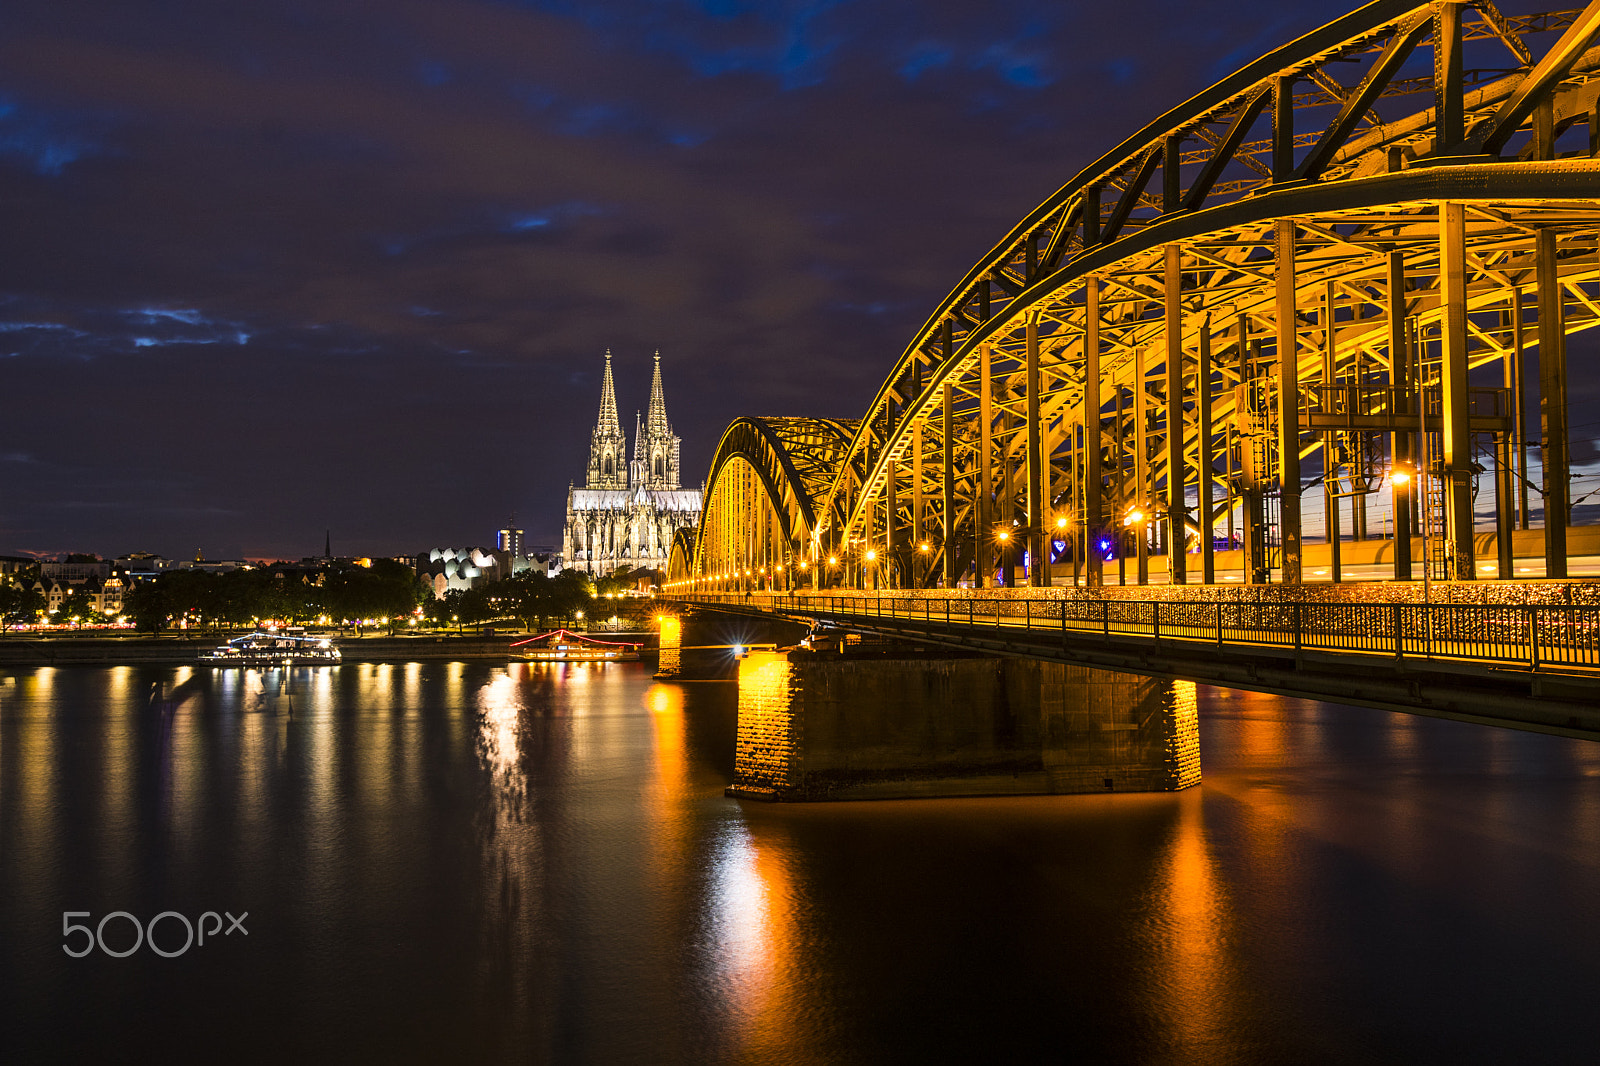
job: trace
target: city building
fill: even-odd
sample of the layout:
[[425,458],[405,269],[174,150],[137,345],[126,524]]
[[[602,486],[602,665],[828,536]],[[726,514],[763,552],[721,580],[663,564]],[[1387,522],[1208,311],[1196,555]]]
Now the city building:
[[563,568],[560,555],[536,548],[530,552],[514,554],[510,551],[477,547],[453,548],[431,548],[405,561],[414,567],[419,582],[432,592],[435,598],[443,598],[450,590],[466,590],[482,584],[534,570],[554,578]]
[[35,568],[39,565],[37,560],[30,557],[5,555],[0,555],[0,581],[9,578],[15,579],[24,572]]
[[519,556],[523,554],[523,541],[524,531],[512,523],[498,531],[497,540],[498,551],[507,552],[514,556]]
[[702,490],[682,488],[680,474],[680,438],[674,434],[666,415],[659,351],[656,355],[648,409],[642,419],[637,414],[633,459],[629,461],[617,409],[610,351],[606,351],[599,416],[591,437],[591,446],[584,487],[569,487],[562,553],[566,565],[597,575],[609,575],[618,570],[665,570],[674,533],[680,528],[697,526],[702,506]]
[[125,584],[130,584],[154,580],[164,571],[174,566],[173,561],[155,553],[140,551],[135,551],[117,557],[113,564],[113,572],[121,576]]
[[93,555],[73,553],[68,555],[64,561],[45,561],[40,564],[40,577],[44,579],[56,579],[71,585],[78,585],[93,580],[103,581],[111,576],[111,563]]

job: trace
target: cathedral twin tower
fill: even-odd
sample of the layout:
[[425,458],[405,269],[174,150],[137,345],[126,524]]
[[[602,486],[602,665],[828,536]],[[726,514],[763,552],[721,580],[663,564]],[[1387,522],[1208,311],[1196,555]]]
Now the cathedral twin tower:
[[680,438],[674,435],[666,416],[659,351],[656,356],[647,418],[641,422],[636,412],[634,459],[631,465],[625,459],[625,441],[620,425],[616,403],[610,350],[606,351],[599,418],[592,434],[586,487],[592,489],[616,489],[643,488],[659,490],[677,490],[679,486],[679,458]]
[[648,409],[642,419],[637,414],[633,458],[629,462],[616,402],[610,350],[606,351],[599,416],[592,435],[585,487],[570,487],[562,554],[568,565],[595,574],[610,574],[618,570],[665,569],[676,529],[697,526],[702,505],[701,491],[680,488],[680,440],[667,421],[659,351],[656,355]]

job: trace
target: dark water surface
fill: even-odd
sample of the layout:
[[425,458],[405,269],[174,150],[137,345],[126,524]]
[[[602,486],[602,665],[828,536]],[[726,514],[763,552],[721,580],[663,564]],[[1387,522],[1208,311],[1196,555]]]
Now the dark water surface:
[[[655,684],[641,666],[350,665],[296,669],[287,695],[281,670],[196,672],[168,667],[46,668],[0,678],[0,1061],[710,1063],[1087,1061],[1096,1063],[1595,1062],[1600,1037],[1600,745],[1243,693],[1201,690],[1205,786],[1181,794],[894,802],[772,808],[722,798],[731,773],[736,691],[727,683]],[[63,911],[121,912],[147,920],[164,911],[248,913],[245,928],[165,959],[144,945],[125,959],[63,952]],[[119,916],[101,931],[111,951],[133,946],[133,925]],[[156,930],[164,951],[183,946],[183,925],[169,917]],[[156,681],[172,696],[167,712],[149,702]]]

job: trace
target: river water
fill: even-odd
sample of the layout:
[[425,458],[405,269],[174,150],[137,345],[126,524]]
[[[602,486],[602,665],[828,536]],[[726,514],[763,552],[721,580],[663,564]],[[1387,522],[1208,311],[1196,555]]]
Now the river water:
[[[52,668],[0,676],[0,1054],[5,1062],[249,1062],[816,1063],[1070,1061],[1103,1063],[1592,1062],[1600,1036],[1600,745],[1246,693],[1201,689],[1204,786],[1182,793],[768,806],[729,801],[736,695],[731,683],[656,684],[643,666],[424,663],[273,670],[200,672],[170,667]],[[209,934],[185,950],[186,920]],[[155,939],[134,949],[136,918]]]

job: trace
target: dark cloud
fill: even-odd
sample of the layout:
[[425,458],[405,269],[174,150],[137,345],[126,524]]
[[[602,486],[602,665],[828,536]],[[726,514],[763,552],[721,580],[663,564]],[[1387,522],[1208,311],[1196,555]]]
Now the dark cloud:
[[616,351],[621,407],[644,406],[651,351],[662,349],[670,411],[697,481],[727,420],[742,413],[858,414],[918,323],[996,237],[1093,157],[1237,64],[1344,11],[1343,5],[1071,3],[529,2],[478,0],[290,0],[235,5],[199,0],[23,0],[0,7],[0,364],[8,415],[0,423],[0,549],[300,554],[319,550],[324,527],[345,550],[387,553],[483,539],[514,510],[537,542],[557,538],[565,486],[583,470],[603,349]]

